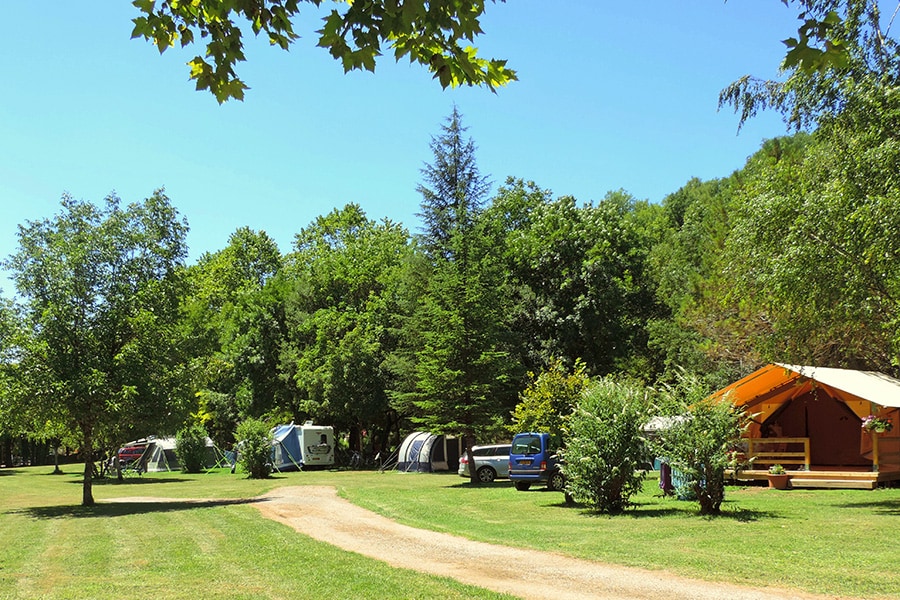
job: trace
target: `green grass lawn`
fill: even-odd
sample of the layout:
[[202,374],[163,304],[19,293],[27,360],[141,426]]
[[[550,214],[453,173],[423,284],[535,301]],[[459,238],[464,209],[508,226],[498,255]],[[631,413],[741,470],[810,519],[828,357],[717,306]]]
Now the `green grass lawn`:
[[[362,471],[293,473],[262,482],[223,472],[201,475],[153,474],[121,483],[101,483],[95,487],[95,499],[134,496],[225,499],[251,498],[277,486],[305,484],[333,485],[350,501],[407,524],[494,543],[555,551],[595,560],[664,570],[687,576],[757,586],[771,585],[845,597],[900,597],[900,575],[896,568],[896,538],[900,531],[900,490],[795,490],[780,492],[758,487],[728,488],[723,516],[708,519],[696,516],[696,504],[660,497],[654,480],[649,480],[633,511],[616,517],[594,515],[582,509],[565,507],[561,494],[539,490],[518,493],[507,481],[474,488],[457,475],[384,474]],[[392,568],[311,540],[282,525],[263,519],[255,508],[244,503],[99,505],[90,509],[80,507],[80,476],[72,465],[63,476],[52,476],[48,467],[0,471],[0,598],[115,598],[151,594],[157,598],[390,598],[494,598],[498,595],[443,579]]]

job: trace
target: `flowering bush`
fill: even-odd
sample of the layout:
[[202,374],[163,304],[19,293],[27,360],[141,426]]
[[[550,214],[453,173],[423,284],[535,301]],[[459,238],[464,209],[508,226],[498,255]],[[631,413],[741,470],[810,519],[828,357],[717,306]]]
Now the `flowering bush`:
[[893,427],[892,422],[888,419],[876,417],[875,415],[868,415],[862,422],[862,428],[869,432],[873,432],[882,433],[891,431]]

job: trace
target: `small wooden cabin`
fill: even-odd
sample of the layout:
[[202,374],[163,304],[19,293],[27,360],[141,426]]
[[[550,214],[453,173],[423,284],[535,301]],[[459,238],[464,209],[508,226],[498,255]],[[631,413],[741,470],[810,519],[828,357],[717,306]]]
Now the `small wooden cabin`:
[[[900,480],[900,380],[875,372],[780,364],[770,364],[720,390],[712,396],[745,407],[753,419],[746,436],[746,454],[754,459],[752,467],[738,473],[738,480],[767,479],[769,465],[781,463],[790,474],[792,487],[839,487],[871,489],[881,484]],[[890,421],[892,429],[886,432],[872,432],[863,428],[863,422],[869,414]]]

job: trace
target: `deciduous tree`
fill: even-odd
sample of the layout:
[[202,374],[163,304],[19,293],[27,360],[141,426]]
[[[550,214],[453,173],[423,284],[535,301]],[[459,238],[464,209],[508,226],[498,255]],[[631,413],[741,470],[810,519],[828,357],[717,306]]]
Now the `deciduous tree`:
[[[486,0],[380,0],[360,2],[334,0],[331,4],[337,5],[323,20],[318,35],[318,46],[326,48],[334,58],[340,61],[345,71],[357,69],[375,70],[376,61],[384,49],[390,50],[396,60],[407,58],[426,67],[443,86],[484,85],[491,89],[516,79],[515,72],[507,68],[505,60],[480,58],[472,44],[482,32],[480,20],[485,8]],[[161,53],[173,45],[191,46],[199,37],[207,41],[204,56],[198,55],[189,62],[191,79],[196,80],[197,90],[210,90],[220,103],[232,98],[242,100],[247,86],[235,73],[236,64],[245,60],[243,49],[243,29],[248,25],[255,35],[264,34],[271,45],[287,50],[299,37],[294,28],[302,6],[318,7],[322,0],[212,0],[174,1],[133,0],[142,15],[134,19],[133,37],[142,37],[155,45]]]
[[52,218],[29,222],[19,228],[19,250],[6,262],[23,303],[26,332],[19,351],[22,388],[15,401],[28,413],[39,412],[48,422],[62,426],[77,443],[85,462],[82,504],[93,505],[92,485],[94,453],[98,441],[136,424],[153,431],[172,430],[186,417],[187,397],[183,389],[183,358],[179,352],[177,324],[182,293],[181,269],[186,252],[184,240],[187,227],[161,190],[146,200],[123,207],[117,196],[108,197],[103,207],[64,196],[61,212]]
[[385,432],[393,419],[386,392],[391,385],[391,375],[385,364],[397,344],[397,321],[405,310],[398,302],[399,288],[412,251],[408,230],[389,221],[376,222],[368,218],[357,204],[350,204],[317,219],[296,236],[294,252],[288,256],[286,274],[290,291],[287,296],[286,315],[289,326],[289,339],[282,354],[283,375],[291,380],[296,395],[294,409],[301,416],[323,420],[351,432],[351,443],[356,450],[361,450],[360,432],[378,428]]
[[565,446],[562,452],[564,463],[562,468],[566,479],[566,491],[577,501],[585,503],[595,510],[610,513],[620,513],[630,505],[630,498],[641,489],[649,452],[641,428],[646,424],[650,403],[649,389],[633,381],[618,382],[607,378],[593,382],[577,403],[573,412],[566,422]]

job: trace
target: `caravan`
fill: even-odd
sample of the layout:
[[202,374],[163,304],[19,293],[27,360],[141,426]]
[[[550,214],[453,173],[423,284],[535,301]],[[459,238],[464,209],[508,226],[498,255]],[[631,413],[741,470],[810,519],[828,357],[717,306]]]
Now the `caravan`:
[[330,467],[334,465],[334,427],[315,425],[309,420],[303,425],[296,425],[292,424],[276,426],[272,431],[273,437],[273,443],[272,462],[274,470],[279,471],[300,470],[306,468],[319,468]]

